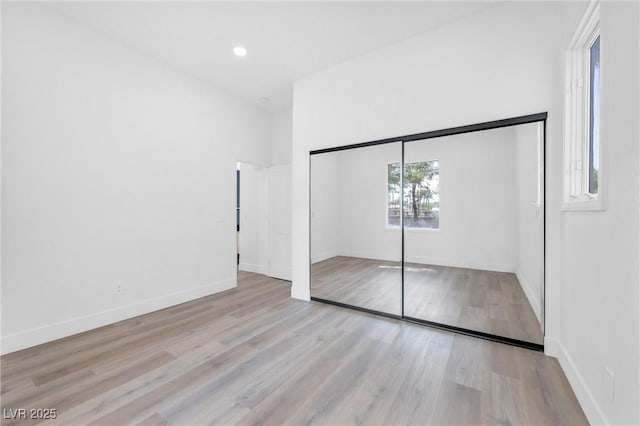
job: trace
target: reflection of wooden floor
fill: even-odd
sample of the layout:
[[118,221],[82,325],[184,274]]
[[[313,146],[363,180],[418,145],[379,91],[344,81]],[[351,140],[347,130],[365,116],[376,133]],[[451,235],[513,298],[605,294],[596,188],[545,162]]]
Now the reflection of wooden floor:
[[401,316],[401,262],[383,261],[341,256],[337,256],[312,265],[311,272],[311,296]]
[[[405,264],[405,316],[426,320],[540,344],[544,343],[541,327],[515,275],[510,273],[417,264]],[[353,305],[397,315],[401,315],[401,277],[400,262],[393,262],[338,256],[312,265],[311,296]]]

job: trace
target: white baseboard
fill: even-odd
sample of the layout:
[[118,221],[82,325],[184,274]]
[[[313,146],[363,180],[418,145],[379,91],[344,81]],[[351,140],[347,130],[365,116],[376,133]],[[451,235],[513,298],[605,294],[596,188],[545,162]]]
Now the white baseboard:
[[89,330],[148,313],[213,294],[235,287],[236,283],[230,279],[226,279],[212,284],[208,284],[185,290],[164,295],[89,315],[74,318],[8,335],[2,336],[0,345],[2,354],[6,354]]
[[545,337],[544,342],[546,355],[556,357],[570,384],[590,424],[595,425],[599,425],[610,424],[579,371],[575,365],[571,357],[561,343],[556,338]]
[[239,266],[238,264],[238,269],[242,271],[255,273],[267,275],[267,269],[266,265],[258,265],[240,262]]
[[541,322],[540,314],[541,316],[540,302],[534,291],[531,288],[529,283],[519,271],[516,271],[515,273],[520,285],[524,292],[539,322]]
[[291,268],[281,267],[270,267],[268,272],[267,275],[274,278],[288,281],[292,281],[292,272]]

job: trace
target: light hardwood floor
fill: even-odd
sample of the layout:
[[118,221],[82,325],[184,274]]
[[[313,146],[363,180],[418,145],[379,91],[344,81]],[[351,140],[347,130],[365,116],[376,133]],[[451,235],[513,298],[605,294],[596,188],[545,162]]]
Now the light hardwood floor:
[[[62,425],[91,424],[244,424],[328,424],[498,424],[588,424],[556,360],[540,353],[322,304],[289,299],[290,283],[248,273],[240,273],[238,288],[136,318],[1,357],[2,408],[56,408],[59,415],[53,423]],[[4,420],[2,424],[31,424],[36,422]]]
[[[405,316],[483,332],[539,344],[543,344],[543,336],[540,324],[515,274],[462,268],[406,263],[405,268]],[[401,263],[341,256],[337,256],[311,265],[311,296],[398,315],[402,312]]]

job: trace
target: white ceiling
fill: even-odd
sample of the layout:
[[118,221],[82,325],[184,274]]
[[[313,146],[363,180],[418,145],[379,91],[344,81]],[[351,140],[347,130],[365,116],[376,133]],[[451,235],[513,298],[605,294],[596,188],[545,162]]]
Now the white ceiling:
[[[278,111],[290,107],[293,81],[310,74],[488,8],[496,3],[478,2],[261,2],[90,2],[46,3],[51,7],[90,26],[103,33],[213,85],[243,98],[269,111]],[[248,50],[248,55],[242,59],[233,55],[232,47],[243,44]]]

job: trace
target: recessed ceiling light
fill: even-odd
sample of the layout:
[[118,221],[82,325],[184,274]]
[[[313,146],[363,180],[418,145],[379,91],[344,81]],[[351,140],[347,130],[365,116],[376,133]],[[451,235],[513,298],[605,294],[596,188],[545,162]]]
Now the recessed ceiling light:
[[247,55],[247,49],[242,46],[237,46],[233,48],[233,51],[236,56],[243,57]]

